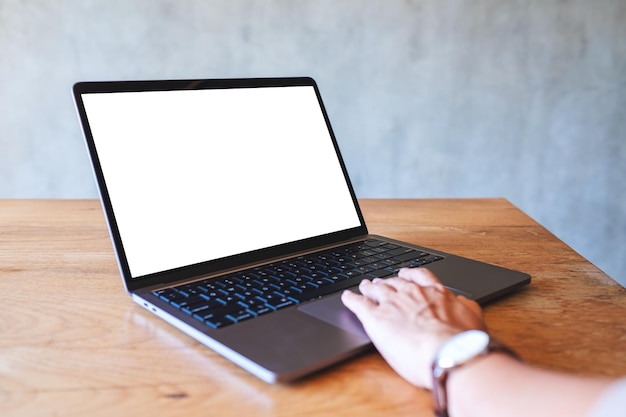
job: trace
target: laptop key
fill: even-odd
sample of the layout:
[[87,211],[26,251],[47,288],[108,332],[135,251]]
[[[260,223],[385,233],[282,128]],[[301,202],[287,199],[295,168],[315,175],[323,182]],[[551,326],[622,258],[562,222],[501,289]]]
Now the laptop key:
[[362,275],[362,273],[356,270],[351,270],[353,271],[347,271],[343,274],[338,274],[328,277],[331,279],[336,280],[334,281],[341,280],[356,277],[360,275]]
[[296,288],[286,287],[287,288],[283,288],[278,291],[275,292],[279,294],[283,297],[288,298],[294,295],[299,294],[303,291]]
[[199,315],[199,318],[205,321],[213,318],[220,317],[224,317],[231,313],[236,311],[244,309],[242,308],[244,307],[237,303],[235,304],[227,305],[202,311]]
[[196,314],[200,314],[203,312],[208,311],[212,309],[218,308],[222,306],[222,304],[215,300],[211,300],[189,305],[182,307],[182,311],[188,314],[192,315]]
[[358,277],[346,280],[338,281],[333,284],[320,287],[305,291],[299,294],[295,294],[291,297],[300,302],[306,301],[324,296],[325,295],[358,285],[364,277],[359,275]]
[[[420,257],[420,252],[414,251],[410,251],[412,252],[407,252],[400,255],[397,255],[393,258],[400,261],[406,261],[413,260]],[[426,255],[428,254],[424,254],[424,256]]]
[[420,266],[424,265],[443,259],[443,257],[434,255],[419,259],[412,261],[411,262],[411,266]]
[[258,303],[260,304],[252,305],[247,307],[247,310],[251,312],[256,316],[257,316],[271,312],[275,311],[274,309],[269,307],[265,304],[263,303]]
[[199,295],[193,295],[195,296],[177,298],[170,301],[170,304],[177,308],[182,309],[182,308],[187,306],[196,304],[201,303],[206,301],[206,298],[203,297]]
[[393,270],[383,269],[379,269],[367,273],[370,277],[377,278],[381,278],[389,276],[394,274]]
[[170,302],[178,300],[183,299],[186,297],[176,291],[170,289],[168,290],[154,291],[153,294],[167,302]]
[[209,319],[204,320],[204,323],[211,327],[215,329],[221,328],[228,325],[236,323],[224,316],[216,316]]
[[269,294],[258,297],[263,300],[268,307],[275,309],[279,309],[293,305],[298,302],[293,299],[285,297],[278,294]]
[[227,315],[226,317],[236,323],[244,320],[252,318],[256,316],[252,311],[245,309],[241,309]]

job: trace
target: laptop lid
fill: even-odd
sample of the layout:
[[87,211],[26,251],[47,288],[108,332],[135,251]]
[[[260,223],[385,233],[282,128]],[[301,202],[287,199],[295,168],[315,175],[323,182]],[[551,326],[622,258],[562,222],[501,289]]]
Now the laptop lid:
[[128,290],[185,279],[329,244],[368,234],[316,84],[311,78],[188,80],[119,82],[82,82],[74,85],[74,95],[121,272]]

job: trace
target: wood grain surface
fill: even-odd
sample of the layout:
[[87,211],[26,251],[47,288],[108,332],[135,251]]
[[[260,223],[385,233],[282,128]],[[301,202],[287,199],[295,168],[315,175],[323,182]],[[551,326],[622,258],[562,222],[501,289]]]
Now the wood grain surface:
[[[290,385],[267,385],[133,303],[123,287],[100,205],[97,200],[0,200],[0,416],[155,416],[159,415],[280,416],[432,416],[429,393],[411,386],[398,377],[374,351]],[[515,348],[526,361],[541,367],[587,375],[626,376],[626,290],[505,199],[445,199],[437,200],[361,200],[362,209],[371,232],[527,272],[533,276],[531,286],[492,303],[485,307],[486,320],[494,335]]]

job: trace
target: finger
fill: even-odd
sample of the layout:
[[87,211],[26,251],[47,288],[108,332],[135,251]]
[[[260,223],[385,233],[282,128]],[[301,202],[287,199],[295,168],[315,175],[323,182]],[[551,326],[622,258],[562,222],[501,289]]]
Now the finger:
[[359,288],[360,292],[366,297],[375,303],[379,303],[387,300],[394,296],[397,292],[396,289],[391,286],[386,282],[388,280],[377,279],[372,280],[374,281],[364,280],[360,282]]
[[[392,278],[388,278],[384,280],[384,283],[393,289],[397,292],[403,292],[405,293],[411,291],[416,291],[423,287],[414,282],[400,277],[394,277]],[[374,280],[375,284],[378,280]]]
[[399,271],[398,276],[406,280],[414,282],[419,285],[426,286],[438,286],[442,287],[442,285],[438,278],[429,270],[425,268],[421,267],[422,268],[403,268]]
[[341,299],[344,305],[351,311],[360,318],[368,313],[372,309],[377,305],[372,301],[366,297],[349,290],[345,290],[341,295]]

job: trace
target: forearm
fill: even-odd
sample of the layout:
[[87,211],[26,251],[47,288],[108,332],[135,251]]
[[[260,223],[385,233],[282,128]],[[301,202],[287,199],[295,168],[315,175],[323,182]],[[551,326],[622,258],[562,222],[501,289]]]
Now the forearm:
[[581,378],[547,371],[532,367],[503,354],[495,353],[457,370],[451,374],[448,383],[449,410],[451,417],[500,417],[505,415],[510,417],[523,416],[553,416],[584,417],[601,393],[609,384],[611,380]]

